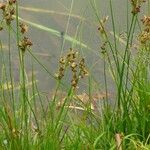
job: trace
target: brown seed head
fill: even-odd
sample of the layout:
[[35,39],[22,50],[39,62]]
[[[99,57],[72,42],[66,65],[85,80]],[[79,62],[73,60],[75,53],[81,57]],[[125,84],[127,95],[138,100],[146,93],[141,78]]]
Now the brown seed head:
[[66,61],[64,57],[61,57],[59,61],[60,64],[64,65]]
[[74,61],[71,65],[71,68],[76,68],[77,66],[77,65]]
[[26,24],[22,23],[19,24],[19,25],[21,29],[21,33],[23,34],[27,32],[28,30],[28,26]]
[[146,27],[150,27],[150,16],[144,16],[141,20],[144,26]]
[[33,45],[30,39],[26,37],[24,37],[23,40],[22,39],[19,43],[19,47],[24,53],[25,51],[28,47],[29,47]]
[[15,14],[15,8],[13,8],[10,10],[10,14],[13,15]]
[[4,11],[6,7],[6,4],[2,2],[0,2],[0,9],[2,9]]
[[11,5],[17,2],[15,1],[17,0],[9,0],[9,4]]

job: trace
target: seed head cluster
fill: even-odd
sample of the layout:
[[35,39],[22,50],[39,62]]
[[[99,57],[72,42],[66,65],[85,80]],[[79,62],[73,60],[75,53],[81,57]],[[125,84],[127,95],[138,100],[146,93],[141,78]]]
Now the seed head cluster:
[[101,51],[101,52],[103,55],[106,54],[107,38],[107,32],[105,23],[108,21],[109,17],[110,16],[108,16],[104,17],[104,18],[100,20],[100,25],[98,29],[98,32],[99,30],[101,37],[102,35],[103,42],[101,46],[100,45]]
[[[15,15],[15,9],[14,5],[16,2],[16,0],[9,0],[6,2],[0,2],[0,8],[2,11],[2,19],[3,17],[2,21],[2,23],[4,19],[6,23],[8,25],[10,25],[14,18],[13,17],[14,13]],[[1,24],[0,30],[2,30],[3,29]]]
[[150,16],[144,16],[141,20],[144,27],[144,28],[140,35],[139,36],[139,40],[141,44],[146,44],[150,43]]
[[27,37],[24,36],[23,38],[19,43],[19,48],[22,50],[23,54],[26,50],[28,48],[31,46],[32,46],[32,44],[31,40]]
[[20,30],[22,34],[26,33],[28,30],[28,26],[26,24],[22,23],[20,23],[19,26],[20,26]]
[[26,24],[22,23],[19,24],[20,30],[21,34],[22,32],[23,37],[19,42],[19,47],[23,53],[27,50],[26,49],[33,45],[30,39],[24,35],[26,34],[28,30],[28,26]]
[[56,75],[57,79],[61,80],[64,76],[65,72],[65,70],[69,67],[72,73],[71,86],[74,88],[72,89],[76,89],[79,81],[79,79],[83,78],[88,75],[88,72],[85,65],[85,60],[84,58],[79,56],[78,52],[77,52],[71,48],[70,48],[69,52],[66,55],[66,56],[61,57],[59,61],[59,69],[57,74]]
[[[1,22],[0,27],[0,31],[3,30],[3,22],[5,21],[7,25],[11,25],[11,23],[14,19],[13,15],[15,14],[15,9],[14,4],[18,1],[14,0],[8,0],[5,2],[0,2],[0,10],[2,10],[2,20],[0,22]],[[23,36],[21,40],[19,42],[19,48],[23,51],[21,52],[25,52],[25,51],[28,47],[32,46],[32,44],[31,40],[27,37],[25,35],[28,30],[28,26],[26,24],[22,23],[19,24],[20,31]]]
[[102,43],[101,48],[101,52],[104,56],[106,53],[106,51],[107,41],[106,41]]
[[132,7],[132,11],[131,11],[134,15],[139,13],[140,11],[140,10],[142,3],[146,2],[146,0],[130,0]]
[[103,34],[106,33],[105,24],[107,21],[109,17],[110,16],[107,16],[101,20],[100,21],[100,27],[99,25],[98,29],[102,35]]

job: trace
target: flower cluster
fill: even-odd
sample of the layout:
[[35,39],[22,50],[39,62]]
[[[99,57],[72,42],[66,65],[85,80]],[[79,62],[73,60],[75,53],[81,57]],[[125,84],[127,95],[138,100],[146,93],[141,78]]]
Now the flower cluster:
[[28,26],[26,24],[22,23],[20,23],[19,26],[20,26],[20,30],[22,34],[26,33],[28,30]]
[[150,32],[150,16],[143,16],[145,17],[141,19],[142,22],[145,28],[144,30],[148,32]]
[[[10,25],[13,19],[14,19],[13,16],[15,13],[15,9],[14,4],[18,1],[14,0],[9,0],[6,2],[0,2],[0,10],[2,10],[2,19],[0,27],[0,31],[3,30],[3,26],[2,24],[4,20],[8,26],[9,25]],[[32,43],[30,39],[23,35],[28,31],[28,26],[23,23],[21,23],[19,24],[21,35],[22,33],[23,37],[20,41],[19,44],[19,48],[23,51],[21,52],[25,52],[25,51],[28,47],[32,46]]]
[[72,73],[71,86],[75,89],[77,87],[79,79],[82,78],[84,78],[84,76],[88,75],[88,72],[85,65],[85,61],[84,58],[80,58],[78,52],[74,51],[71,47],[69,51],[66,55],[66,56],[60,58],[59,63],[59,69],[57,74],[56,75],[57,79],[61,80],[64,76],[65,71],[68,66],[70,68]]
[[139,36],[139,40],[141,44],[146,44],[150,42],[150,16],[144,16],[141,20],[143,24],[144,28],[144,29]]
[[32,43],[30,39],[24,36],[23,38],[19,43],[19,47],[22,51],[24,53],[27,48],[33,45],[32,44]]
[[100,20],[100,27],[98,29],[102,37],[103,41],[103,42],[100,48],[101,48],[101,52],[103,55],[106,54],[107,38],[107,31],[105,25],[105,24],[108,20],[109,16],[108,16],[104,17],[104,18]]
[[107,41],[106,41],[102,43],[101,48],[101,52],[103,55],[107,53],[106,52]]
[[106,33],[105,28],[105,24],[109,17],[107,16],[101,20],[100,21],[100,27],[99,25],[98,29],[102,35],[103,34]]
[[[13,16],[15,14],[15,10],[14,5],[16,2],[16,0],[9,0],[6,2],[1,2],[0,5],[0,9],[2,10],[3,14],[3,20],[5,20],[6,24],[9,25],[10,25],[13,19],[14,19]],[[1,25],[0,30],[2,30],[2,26]]]
[[[19,47],[22,51],[24,53],[28,47],[29,48],[31,45],[32,47],[32,42],[31,41],[28,37],[24,36],[23,36],[22,41],[21,39],[19,43]],[[19,26],[20,27],[20,31],[22,34],[23,35],[28,31],[28,26],[26,24],[22,23],[20,23]]]
[[146,2],[146,0],[130,0],[131,2],[132,7],[132,11],[131,11],[134,15],[140,12],[140,10],[142,3]]
[[82,58],[81,59],[79,62],[80,73],[80,77],[83,78],[83,77],[88,75],[88,72],[85,65],[85,60],[86,59]]

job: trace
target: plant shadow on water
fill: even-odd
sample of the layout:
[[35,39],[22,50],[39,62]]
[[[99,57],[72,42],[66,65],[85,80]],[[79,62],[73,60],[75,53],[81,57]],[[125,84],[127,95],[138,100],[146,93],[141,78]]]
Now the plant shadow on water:
[[[0,20],[0,32],[1,36],[0,41],[0,129],[0,149],[10,149],[14,150],[27,149],[40,149],[45,150],[54,149],[114,149],[121,150],[125,149],[130,150],[139,149],[146,150],[150,149],[150,45],[150,0],[128,0],[116,3],[111,0],[105,1],[88,0],[78,1],[58,0],[44,1],[26,1],[8,0],[0,3],[0,9],[1,13]],[[124,6],[122,10],[120,12],[120,6]],[[120,17],[116,16],[118,10]]]

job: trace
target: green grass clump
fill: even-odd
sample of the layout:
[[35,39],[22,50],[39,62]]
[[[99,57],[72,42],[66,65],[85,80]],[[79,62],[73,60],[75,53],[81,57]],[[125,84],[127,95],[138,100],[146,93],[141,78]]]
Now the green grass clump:
[[[80,149],[125,150],[150,150],[150,56],[150,18],[149,14],[150,2],[142,0],[133,0],[127,1],[127,7],[130,11],[125,14],[127,16],[126,31],[126,39],[124,39],[117,33],[117,29],[112,0],[109,0],[110,16],[101,19],[100,11],[97,7],[96,1],[88,0],[96,18],[98,28],[97,32],[100,40],[99,57],[103,63],[104,93],[96,94],[97,90],[93,83],[92,69],[87,67],[86,62],[86,58],[83,58],[82,54],[76,50],[75,46],[79,46],[92,52],[92,49],[86,44],[77,39],[77,34],[73,37],[67,35],[69,21],[71,17],[83,20],[89,23],[86,19],[72,14],[73,0],[71,1],[70,13],[59,13],[51,11],[44,11],[47,13],[52,13],[69,17],[64,36],[58,31],[24,19],[19,17],[18,8],[19,10],[18,2],[14,0],[9,0],[5,2],[0,2],[1,17],[0,28],[0,32],[4,32],[8,38],[7,42],[8,56],[5,56],[3,40],[0,39],[0,59],[1,57],[0,87],[0,149],[25,150],[74,149]],[[58,37],[63,38],[59,63],[58,74],[51,73],[43,63],[36,57],[32,51],[32,41],[28,35],[28,27],[25,23],[34,27],[48,32]],[[50,78],[56,82],[56,86],[51,91],[52,94],[48,96],[39,90],[38,83],[34,69],[34,62],[40,65]],[[12,39],[15,41],[15,48],[17,51],[18,64],[19,72],[14,72],[12,64],[13,58],[11,51],[13,50]],[[26,58],[29,54],[32,59],[32,68],[31,77],[29,77],[26,71]],[[82,81],[88,85],[88,91],[78,95],[78,88]],[[111,75],[114,87],[114,92],[112,96],[109,91],[108,74],[108,68]],[[65,40],[72,43],[72,47],[65,55],[63,51]],[[144,4],[148,6],[148,15],[143,8]],[[107,22],[111,24],[112,32],[107,27]],[[15,74],[18,73],[19,81],[15,81]],[[140,13],[143,9],[145,16],[141,18]],[[69,76],[70,82],[64,80],[65,76]],[[26,9],[32,11],[36,11],[39,9],[30,8]],[[92,24],[96,29],[95,23]],[[40,13],[44,13],[43,9]]]

